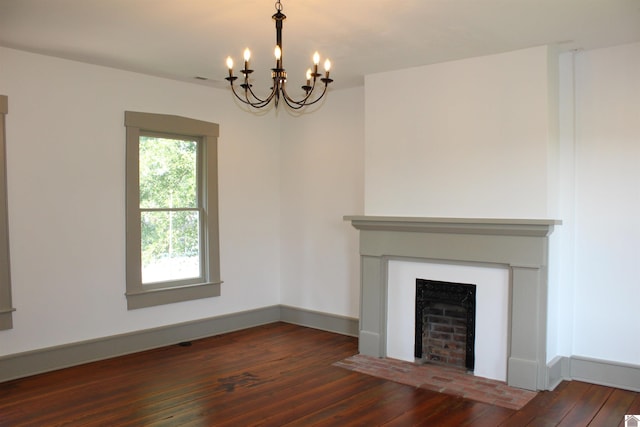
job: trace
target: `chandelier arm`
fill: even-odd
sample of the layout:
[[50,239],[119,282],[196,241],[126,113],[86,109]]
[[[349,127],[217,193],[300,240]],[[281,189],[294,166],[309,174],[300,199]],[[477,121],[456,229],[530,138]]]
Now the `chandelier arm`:
[[274,86],[271,93],[264,100],[258,97],[253,91],[250,85],[248,88],[248,91],[245,91],[246,96],[248,101],[249,100],[248,96],[249,92],[253,98],[258,101],[255,105],[260,105],[262,106],[257,108],[261,108],[268,104],[273,98],[278,88],[278,84],[277,86],[274,80]]
[[322,92],[317,98],[310,102],[305,103],[305,106],[309,106],[314,104],[320,101],[324,96],[327,90],[327,85],[325,85]]
[[255,104],[247,99],[246,96],[244,98],[238,94],[235,88],[232,83],[231,87],[233,93],[238,100],[245,104],[252,106]]
[[[245,104],[249,105],[255,108],[262,108],[268,105],[277,93],[277,89],[278,87],[276,78],[274,81],[274,87],[272,91],[267,98],[263,99],[259,97],[253,92],[252,87],[249,83],[245,76],[245,82],[242,86],[244,91],[244,98],[236,93],[233,84],[233,80],[231,80],[232,88],[237,98]],[[252,100],[249,95],[254,99]]]
[[[313,92],[312,89],[306,97],[299,101],[294,100],[288,96],[284,90],[283,91],[285,95],[285,101],[290,107],[295,109],[299,109],[305,106],[309,106],[314,104],[320,101],[324,96],[327,90],[327,84],[325,84],[321,94],[316,98],[313,101],[307,102]],[[292,104],[293,104],[299,107],[295,108]]]
[[300,103],[290,99],[290,98],[285,95],[283,98],[288,107],[293,110],[299,110],[303,108],[307,105],[310,105],[308,104]]
[[248,96],[246,89],[244,97],[238,94],[233,84],[231,84],[232,91],[236,98],[243,103],[247,105],[251,106],[255,108],[262,108],[269,104],[269,103],[273,97],[273,92],[267,99],[263,100],[257,97],[251,92],[252,96],[258,101],[257,102],[251,101]]
[[316,80],[314,77],[313,82],[313,83],[311,87],[306,93],[305,95],[301,100],[297,101],[290,97],[287,92],[286,89],[285,85],[283,85],[282,90],[284,97],[288,100],[287,105],[291,105],[289,102],[293,103],[297,105],[307,105],[307,100],[311,97],[314,92],[314,91],[316,84]]
[[304,98],[300,100],[296,100],[290,97],[287,93],[285,89],[282,90],[284,96],[283,96],[285,101],[288,106],[294,109],[298,109],[303,107],[306,105],[310,105],[307,101],[309,98],[312,92],[310,91]]
[[232,88],[232,92],[238,100],[245,104],[252,105],[251,103],[246,100],[237,93],[235,88],[232,83],[231,88]]

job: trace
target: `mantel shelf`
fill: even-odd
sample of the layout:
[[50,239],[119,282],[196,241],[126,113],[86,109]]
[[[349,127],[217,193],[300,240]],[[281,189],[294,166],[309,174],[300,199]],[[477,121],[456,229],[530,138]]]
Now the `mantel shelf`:
[[437,217],[411,217],[350,215],[344,216],[344,220],[350,221],[356,229],[363,230],[397,231],[418,232],[464,234],[501,235],[528,236],[546,237],[552,232],[555,225],[561,225],[563,221],[555,219],[520,219],[498,218],[459,218]]

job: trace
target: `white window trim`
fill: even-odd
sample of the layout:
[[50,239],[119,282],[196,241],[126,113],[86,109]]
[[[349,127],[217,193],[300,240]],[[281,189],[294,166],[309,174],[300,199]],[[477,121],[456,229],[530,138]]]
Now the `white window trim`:
[[[219,259],[217,160],[217,140],[219,133],[218,124],[178,116],[126,111],[125,115],[126,137],[126,295],[128,309],[135,309],[189,300],[219,296],[221,287]],[[203,144],[203,159],[206,164],[202,169],[202,178],[205,190],[203,198],[204,218],[204,245],[205,249],[204,282],[195,284],[165,287],[143,286],[141,275],[141,242],[139,192],[139,139],[141,131],[166,133],[200,138]]]
[[10,266],[9,245],[8,209],[7,194],[7,175],[5,117],[8,112],[8,97],[4,95],[0,95],[0,330],[5,330],[13,328],[13,320],[12,315],[15,310],[12,306]]

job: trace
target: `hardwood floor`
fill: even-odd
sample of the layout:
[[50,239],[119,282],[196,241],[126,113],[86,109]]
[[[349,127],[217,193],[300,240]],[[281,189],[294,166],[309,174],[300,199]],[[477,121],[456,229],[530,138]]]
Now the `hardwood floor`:
[[177,345],[93,363],[0,384],[0,426],[223,426],[301,426],[320,425],[407,426],[414,425],[437,426],[624,426],[624,414],[640,414],[640,393],[577,382],[564,382],[553,392],[542,392],[520,411],[513,410],[400,384],[336,367],[332,363],[357,353],[357,339],[283,323],[276,323],[196,341],[190,346]]

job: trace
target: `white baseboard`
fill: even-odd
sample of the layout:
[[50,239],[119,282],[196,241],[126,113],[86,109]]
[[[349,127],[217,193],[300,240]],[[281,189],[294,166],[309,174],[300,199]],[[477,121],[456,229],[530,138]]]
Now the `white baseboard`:
[[322,312],[303,309],[284,305],[280,305],[280,320],[284,322],[294,324],[346,335],[357,337],[359,333],[359,320],[355,318],[330,314]]
[[[288,306],[277,305],[268,307],[123,334],[9,355],[0,357],[0,382],[33,375],[63,368],[188,341],[280,321],[351,336],[359,336],[359,319]],[[547,389],[552,390],[564,380],[576,380],[634,391],[640,393],[640,366],[576,356],[567,357],[561,356],[553,359],[547,366]]]
[[575,380],[633,391],[640,392],[640,366],[622,363],[577,356],[569,357],[556,357],[547,365],[548,369],[548,375],[547,382],[549,390],[553,390],[562,380]]
[[119,356],[175,344],[266,324],[281,321],[357,337],[358,319],[301,309],[293,307],[276,305],[268,307],[144,330],[30,351],[0,357],[0,382]]
[[547,368],[547,390],[552,390],[556,388],[563,380],[570,380],[570,359],[566,357],[558,356],[548,363]]

